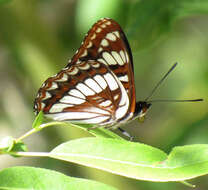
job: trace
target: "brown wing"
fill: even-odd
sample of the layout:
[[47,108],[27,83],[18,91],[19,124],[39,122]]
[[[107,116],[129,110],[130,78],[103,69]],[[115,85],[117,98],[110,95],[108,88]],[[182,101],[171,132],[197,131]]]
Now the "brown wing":
[[82,121],[86,123],[94,123],[102,125],[108,124],[112,124],[118,121],[129,119],[132,117],[135,110],[135,93],[132,58],[131,51],[126,38],[119,24],[111,19],[107,19],[105,18],[94,24],[88,33],[79,49],[67,66],[54,76],[47,79],[39,90],[35,100],[34,109],[38,112],[41,110],[50,117],[56,120],[65,120]]
[[50,117],[55,120],[79,121],[79,122],[99,124],[101,125],[108,124],[112,124],[117,121],[128,116],[129,101],[128,96],[123,86],[112,71],[105,65],[101,63],[93,61],[89,61],[87,62],[83,61],[83,62],[76,64],[64,69],[54,76],[47,79],[39,90],[37,97],[35,101],[35,108],[38,113],[41,109],[48,117]]
[[89,31],[86,36],[81,46],[71,60],[68,65],[69,66],[82,62],[82,61],[93,60],[103,63],[109,67],[114,73],[118,78],[126,90],[130,101],[129,111],[134,113],[135,109],[136,98],[135,95],[135,89],[133,67],[133,62],[132,57],[131,50],[126,37],[119,24],[113,20],[108,18],[104,18],[95,23]]

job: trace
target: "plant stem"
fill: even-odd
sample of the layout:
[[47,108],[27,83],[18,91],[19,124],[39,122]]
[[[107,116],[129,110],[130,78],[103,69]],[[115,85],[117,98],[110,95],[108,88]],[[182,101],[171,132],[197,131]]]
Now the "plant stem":
[[23,140],[24,139],[29,136],[32,135],[32,134],[37,132],[47,127],[54,126],[54,125],[65,126],[76,126],[70,123],[68,123],[53,121],[55,122],[50,122],[45,124],[41,124],[41,125],[35,128],[34,128],[27,132],[23,135],[17,139],[16,138],[16,143]]
[[17,156],[32,157],[49,157],[50,153],[44,152],[11,152],[8,154],[11,154]]
[[197,185],[194,185],[186,181],[178,181],[181,183],[186,186],[193,188],[197,187],[195,186]]
[[23,135],[14,141],[16,141],[16,143],[21,141],[25,138],[31,135],[36,132],[37,132],[37,129],[34,128],[32,129],[31,130],[27,132]]

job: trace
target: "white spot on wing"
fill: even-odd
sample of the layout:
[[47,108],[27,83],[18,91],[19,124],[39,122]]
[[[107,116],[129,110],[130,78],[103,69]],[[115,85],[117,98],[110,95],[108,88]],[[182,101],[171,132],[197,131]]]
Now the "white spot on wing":
[[[128,96],[126,92],[125,89],[124,90],[122,89],[121,90],[123,90],[122,94],[123,93],[121,97],[121,99],[119,104],[119,106],[124,106],[127,103],[127,101],[129,102]],[[124,88],[124,87],[123,87]],[[125,92],[125,93],[124,93]]]
[[77,67],[75,67],[70,71],[68,71],[68,74],[71,75],[76,75],[78,72],[79,71]]
[[123,60],[122,60],[120,55],[115,51],[113,51],[111,52],[113,56],[119,65],[124,65],[124,64]]
[[96,34],[94,32],[92,36],[91,35],[91,40],[94,40],[96,38]]
[[107,87],[107,83],[106,82],[101,75],[95,75],[94,78],[100,86],[104,89]]
[[88,119],[84,120],[85,123],[94,124],[101,124],[110,118],[108,117],[110,116],[99,116],[101,117],[91,118],[93,119]]
[[86,96],[94,95],[95,94],[92,90],[82,83],[78,83],[76,86],[77,89],[79,90]]
[[36,97],[36,98],[40,98],[38,97],[42,96],[42,93],[40,92],[39,91]]
[[42,88],[44,88],[46,85],[46,83],[44,82],[41,87]]
[[116,36],[112,33],[108,33],[106,36],[106,38],[112,41],[116,41]]
[[124,51],[121,50],[120,53],[122,59],[125,64],[126,62]]
[[64,82],[68,80],[68,75],[64,73],[63,74],[62,78],[55,80],[57,82]]
[[116,119],[120,119],[120,118],[124,117],[124,116],[127,112],[129,108],[129,100],[128,95],[122,84],[119,82],[119,84],[121,91],[121,97],[118,108],[116,111],[115,115],[116,117]]
[[46,90],[46,94],[45,97],[41,100],[45,100],[50,98],[51,97],[53,96],[48,92]]
[[101,67],[100,66],[100,63],[96,62],[95,61],[92,65],[92,67],[97,68]]
[[81,63],[82,62],[78,59],[76,63],[77,64]]
[[90,65],[88,64],[82,64],[84,65],[79,65],[79,69],[84,70],[88,70],[90,67]]
[[108,73],[104,75],[104,79],[105,78],[107,82],[109,87],[112,91],[117,89],[118,87],[117,81],[115,79],[112,75],[113,74]]
[[107,111],[106,110],[95,107],[94,106],[92,110],[90,110],[94,113],[101,114],[109,115],[110,113]]
[[96,32],[99,33],[103,30],[101,28],[97,28]]
[[114,31],[113,33],[119,38],[120,36],[118,31]]
[[122,98],[127,101],[125,102],[126,103],[121,106],[116,110],[116,114],[115,115],[117,119],[119,119],[123,117],[126,113],[128,109],[129,104],[129,100],[126,99],[129,98],[125,95],[123,96],[126,96]]
[[111,23],[112,22],[108,21],[104,24],[109,25],[111,25]]
[[41,108],[42,110],[45,106],[45,105],[42,101],[41,103]]
[[119,98],[119,94],[117,94],[114,96],[114,100],[117,100]]
[[64,109],[68,107],[73,107],[73,105],[65,104],[64,104],[59,103],[55,104],[50,108],[49,113],[51,113],[62,112],[63,110]]
[[104,28],[107,26],[104,24],[102,24],[101,27]]
[[128,75],[122,75],[124,76],[120,76],[118,77],[120,81],[124,82],[128,82],[129,80]]
[[109,42],[105,39],[104,38],[101,42],[101,45],[105,47],[109,45]]
[[85,49],[83,53],[82,53],[80,57],[84,57],[87,56],[87,50]]
[[50,86],[47,90],[53,90],[58,88],[58,86],[56,82],[52,82],[51,88]]
[[88,45],[85,47],[88,48],[92,47],[92,43],[93,42],[89,41]]
[[127,52],[125,51],[126,60],[127,64],[129,61],[129,57]]
[[97,85],[97,81],[96,83],[93,79],[90,78],[85,80],[85,84],[87,85],[96,92],[99,93],[102,91],[102,90],[98,84]]
[[55,120],[63,121],[64,120],[72,120],[70,121],[76,120],[85,122],[85,118],[87,121],[88,119],[100,116],[100,114],[91,113],[87,112],[61,112],[63,113],[49,114],[46,116],[53,118]]
[[59,100],[61,103],[72,104],[81,104],[85,102],[85,100],[71,96],[64,96],[63,98]]
[[113,103],[109,100],[105,100],[107,101],[103,101],[103,102],[99,104],[100,106],[107,107],[111,105]]
[[84,99],[86,98],[79,90],[73,89],[69,91],[68,94],[70,95]]
[[113,57],[111,56],[112,55],[107,52],[103,52],[103,54],[102,55],[106,62],[110,65],[116,65],[117,64]]
[[108,65],[104,59],[100,58],[99,60],[98,58],[98,61],[106,65]]
[[102,47],[99,47],[98,51],[99,53],[104,49]]

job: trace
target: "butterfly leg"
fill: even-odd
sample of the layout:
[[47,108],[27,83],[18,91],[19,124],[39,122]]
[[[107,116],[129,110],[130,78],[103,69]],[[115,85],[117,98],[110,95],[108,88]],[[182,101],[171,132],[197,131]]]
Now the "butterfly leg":
[[133,141],[133,138],[135,138],[128,133],[128,132],[123,129],[119,127],[117,129],[121,131],[123,135],[129,137],[129,140],[132,141]]
[[[123,129],[119,127],[117,129],[122,132],[123,135],[128,137],[130,141],[133,141],[134,137],[129,134],[128,132]],[[95,125],[86,129],[89,130],[87,131],[92,130],[103,126]],[[106,126],[103,128],[107,129],[111,129],[112,126]]]

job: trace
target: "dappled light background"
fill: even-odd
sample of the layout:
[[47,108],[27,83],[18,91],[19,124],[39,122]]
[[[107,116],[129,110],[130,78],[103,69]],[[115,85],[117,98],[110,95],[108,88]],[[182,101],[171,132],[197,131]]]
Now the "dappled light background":
[[[175,146],[193,144],[208,143],[208,105],[207,101],[208,87],[208,16],[205,11],[201,11],[180,12],[179,16],[173,16],[162,13],[166,9],[165,5],[168,1],[159,1],[158,5],[152,1],[148,3],[136,1],[108,0],[103,1],[89,0],[61,0],[57,1],[37,0],[15,0],[5,1],[0,0],[0,103],[0,138],[7,136],[18,137],[30,129],[35,116],[33,112],[33,101],[40,86],[47,78],[61,70],[79,47],[85,34],[93,23],[103,17],[110,17],[120,23],[130,42],[134,59],[135,80],[137,100],[144,100],[148,95],[154,86],[175,62],[180,63],[155,93],[152,99],[185,99],[204,98],[204,102],[192,103],[157,103],[153,104],[147,115],[145,122],[141,123],[134,121],[124,128],[138,141],[161,149],[168,153]],[[47,168],[59,171],[71,176],[91,179],[106,183],[121,189],[161,189],[176,189],[181,190],[189,188],[179,183],[154,183],[134,180],[78,165],[46,158],[14,158],[7,156],[0,156],[0,169],[20,165],[26,165]],[[76,128],[70,128],[50,127],[24,140],[30,151],[49,151],[57,145],[65,141],[91,135]],[[202,190],[208,188],[207,175],[190,181]],[[161,8],[152,9],[156,6]]]

